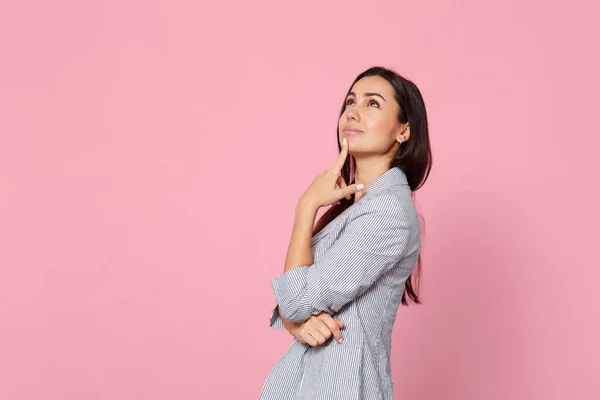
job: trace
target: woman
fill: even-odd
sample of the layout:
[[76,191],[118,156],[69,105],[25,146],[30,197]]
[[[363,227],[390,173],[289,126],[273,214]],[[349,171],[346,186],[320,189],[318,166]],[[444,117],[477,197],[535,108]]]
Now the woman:
[[[271,326],[278,329],[286,328],[296,339],[271,371],[262,389],[261,400],[308,399],[312,400],[393,399],[393,390],[390,357],[392,329],[399,303],[420,302],[412,281],[413,269],[417,274],[420,263],[420,229],[418,215],[412,200],[414,192],[424,184],[431,168],[431,154],[425,105],[418,88],[412,83],[391,70],[380,67],[373,67],[359,75],[351,86],[343,105],[338,123],[337,136],[340,153],[332,168],[319,173],[297,203],[293,230],[285,262],[284,273],[271,282],[278,306],[272,311]],[[313,231],[317,210],[328,205],[332,206],[321,218]]]

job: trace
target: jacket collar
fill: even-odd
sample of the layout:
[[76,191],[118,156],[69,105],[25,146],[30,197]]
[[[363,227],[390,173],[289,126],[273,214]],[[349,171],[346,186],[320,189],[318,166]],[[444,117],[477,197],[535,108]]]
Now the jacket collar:
[[[364,193],[358,201],[359,202],[366,196],[373,196],[391,187],[400,187],[408,184],[408,183],[405,173],[398,167],[392,167],[392,168],[383,173],[366,189]],[[311,238],[311,247],[323,236],[334,229],[342,220],[341,215],[349,212],[354,207],[356,203],[354,203],[347,208],[331,222],[324,227],[324,228]]]
[[407,177],[400,167],[392,167],[379,176],[365,191],[361,198],[365,196],[372,196],[385,190],[391,187],[398,186],[408,185]]

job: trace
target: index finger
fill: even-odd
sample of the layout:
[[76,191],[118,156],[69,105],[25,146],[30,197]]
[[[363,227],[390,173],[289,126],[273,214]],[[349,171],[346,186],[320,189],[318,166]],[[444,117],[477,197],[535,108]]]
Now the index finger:
[[325,323],[332,333],[336,340],[340,343],[342,342],[342,335],[339,327],[335,320],[334,320],[332,316],[327,313],[324,313],[320,315],[320,319]]
[[331,170],[338,173],[340,172],[345,162],[348,152],[348,140],[344,137],[342,144],[342,148]]

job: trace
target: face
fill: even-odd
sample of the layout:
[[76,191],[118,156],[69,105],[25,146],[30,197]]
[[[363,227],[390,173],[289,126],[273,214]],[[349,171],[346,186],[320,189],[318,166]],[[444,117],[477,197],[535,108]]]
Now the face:
[[396,152],[400,143],[406,141],[409,136],[408,124],[401,124],[398,120],[399,106],[395,98],[395,91],[389,82],[380,76],[369,76],[361,79],[355,83],[345,100],[346,108],[339,120],[338,127],[338,132],[340,144],[345,136],[350,144],[349,152],[356,156],[360,154],[393,156]]

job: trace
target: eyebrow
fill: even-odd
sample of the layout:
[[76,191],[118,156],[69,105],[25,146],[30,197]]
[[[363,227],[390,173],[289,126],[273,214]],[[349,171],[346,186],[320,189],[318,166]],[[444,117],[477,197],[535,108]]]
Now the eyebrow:
[[[382,99],[387,102],[387,101],[383,96],[378,93],[372,92],[368,92],[364,94],[364,95],[368,97],[371,96],[377,96],[381,98]],[[354,92],[350,92],[347,97],[352,95],[352,96],[356,97],[356,93]]]

